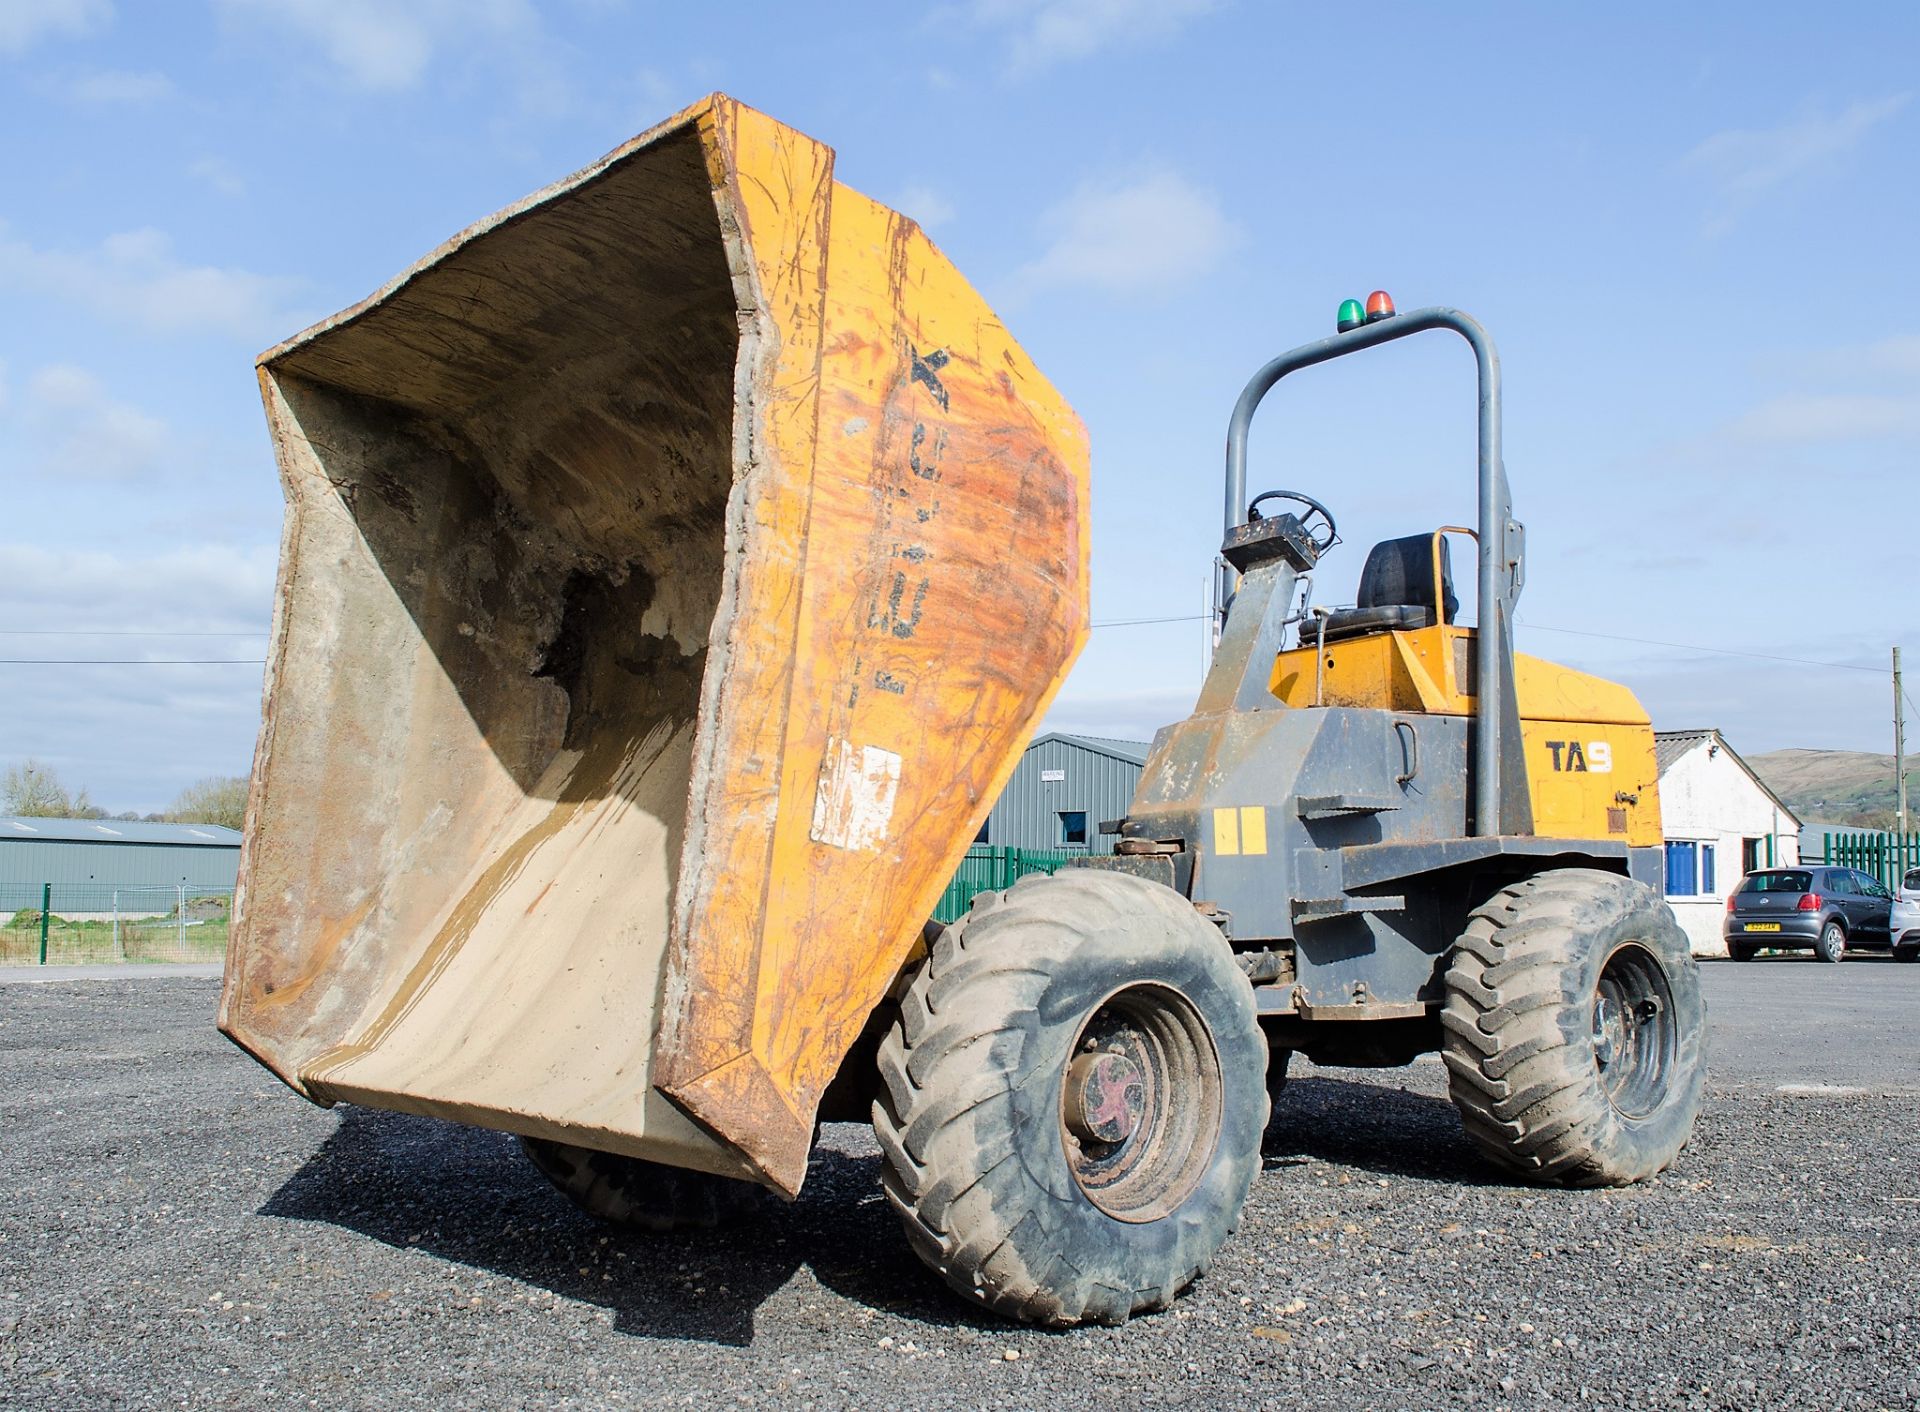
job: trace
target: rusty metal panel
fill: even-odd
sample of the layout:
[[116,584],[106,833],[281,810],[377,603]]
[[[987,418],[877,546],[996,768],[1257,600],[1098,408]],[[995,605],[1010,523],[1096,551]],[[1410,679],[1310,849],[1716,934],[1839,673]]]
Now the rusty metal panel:
[[309,1097],[409,1109],[762,1179],[797,1191],[820,1093],[893,977],[1086,635],[1085,432],[978,297],[911,222],[832,181],[831,150],[718,96],[456,238],[374,297],[263,356],[260,376],[288,502],[268,683],[221,1027]]

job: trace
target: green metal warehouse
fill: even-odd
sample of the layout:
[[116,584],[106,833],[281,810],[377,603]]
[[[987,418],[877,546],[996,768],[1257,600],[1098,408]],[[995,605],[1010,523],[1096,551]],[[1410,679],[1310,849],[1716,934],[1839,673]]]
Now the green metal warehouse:
[[84,884],[136,887],[169,886],[224,891],[235,887],[241,835],[237,830],[210,824],[177,824],[0,816],[0,894],[9,899],[29,892],[36,899],[44,883],[61,887]]
[[1087,851],[1096,854],[1112,853],[1114,838],[1099,834],[1099,824],[1125,816],[1150,748],[1146,743],[1053,732],[1035,739],[1025,752],[976,842],[998,849]]

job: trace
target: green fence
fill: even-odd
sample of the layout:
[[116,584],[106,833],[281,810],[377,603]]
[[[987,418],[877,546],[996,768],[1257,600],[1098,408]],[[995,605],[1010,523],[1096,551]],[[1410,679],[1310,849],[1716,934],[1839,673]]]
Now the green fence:
[[1920,867],[1920,833],[1901,834],[1878,831],[1863,831],[1855,833],[1830,833],[1825,836],[1822,860],[1824,864],[1854,868],[1870,873],[1891,889],[1897,889],[1907,870]]
[[967,912],[975,896],[980,892],[1006,889],[1021,877],[1036,873],[1052,874],[1076,857],[1086,856],[1083,852],[994,848],[976,845],[970,848],[936,908],[935,919],[943,923],[952,922]]
[[118,885],[110,883],[43,883],[39,884],[0,884],[0,965],[59,965],[122,961],[216,961],[224,958],[233,890],[176,885]]

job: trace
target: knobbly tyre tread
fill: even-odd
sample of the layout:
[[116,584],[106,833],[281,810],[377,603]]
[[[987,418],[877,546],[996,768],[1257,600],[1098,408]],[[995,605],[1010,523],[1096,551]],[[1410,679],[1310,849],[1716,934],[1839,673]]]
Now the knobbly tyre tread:
[[[1700,1104],[1704,1069],[1704,1009],[1688,942],[1669,911],[1652,890],[1613,873],[1575,868],[1548,871],[1504,888],[1474,913],[1452,952],[1441,1019],[1450,1093],[1472,1141],[1498,1166],[1534,1181],[1567,1186],[1624,1185],[1647,1179],[1668,1167],[1688,1139]],[[1627,939],[1637,941],[1659,961],[1672,991],[1680,1037],[1673,1073],[1661,1104],[1643,1118],[1631,1119],[1615,1110],[1596,1073],[1591,1035],[1592,995],[1606,955]]]
[[534,1166],[575,1205],[590,1217],[621,1227],[657,1233],[699,1229],[711,1229],[761,1209],[768,1194],[754,1183],[539,1138],[521,1137],[521,1146]]
[[[1003,893],[979,893],[966,917],[945,928],[899,1001],[899,1017],[879,1048],[874,1127],[883,1155],[881,1183],[915,1253],[961,1294],[1011,1318],[1054,1326],[1123,1322],[1134,1314],[1162,1309],[1206,1270],[1219,1246],[1237,1225],[1267,1119],[1266,1050],[1248,988],[1223,938],[1173,890],[1123,874],[1071,869],[1054,876],[1025,878]],[[1212,1161],[1196,1189],[1168,1216],[1148,1224],[1123,1224],[1097,1210],[1076,1187],[1061,1157],[1055,1174],[1049,1164],[1059,1150],[1058,1121],[1036,1121],[1021,1109],[1029,1079],[1033,1094],[1058,1093],[1048,1055],[1071,1044],[1081,1016],[1075,996],[1097,996],[1129,980],[1175,981],[1184,966],[1203,978],[1202,996],[1182,988],[1212,1028],[1223,1071],[1223,1119]]]

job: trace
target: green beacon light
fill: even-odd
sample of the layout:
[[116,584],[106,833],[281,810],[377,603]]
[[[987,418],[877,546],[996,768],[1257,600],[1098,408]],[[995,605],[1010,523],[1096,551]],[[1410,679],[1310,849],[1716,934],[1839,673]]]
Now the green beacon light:
[[1337,330],[1342,333],[1350,331],[1363,325],[1367,321],[1360,301],[1353,299],[1346,299],[1340,304],[1337,315]]

